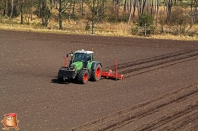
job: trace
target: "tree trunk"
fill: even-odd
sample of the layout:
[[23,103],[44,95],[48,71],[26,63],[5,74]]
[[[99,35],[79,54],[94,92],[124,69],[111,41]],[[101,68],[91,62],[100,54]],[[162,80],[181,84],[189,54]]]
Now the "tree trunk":
[[75,10],[76,0],[73,1],[73,2],[72,15],[73,19],[75,16]]
[[135,16],[136,6],[136,0],[134,0],[133,7],[133,18]]
[[177,6],[177,0],[174,1],[174,6]]
[[120,2],[121,1],[117,0],[117,4],[116,2],[117,7],[116,11],[117,17],[118,19],[119,17],[120,6]]
[[137,2],[138,13],[138,17],[140,17],[141,13],[142,8],[141,10],[142,6],[142,0],[139,0],[138,4]]
[[96,16],[98,22],[99,20],[99,7],[100,5],[99,0],[95,0],[97,1],[95,11],[96,9]]
[[130,0],[130,8],[129,6],[130,10],[129,8],[130,12],[131,12],[133,5],[132,7],[133,0]]
[[41,14],[42,24],[43,25],[45,25],[45,17],[46,13],[45,15],[46,5],[45,0],[42,0]]
[[95,0],[93,0],[92,7],[92,33],[90,34],[94,34],[95,33],[94,28],[94,17],[95,13],[94,15],[95,11]]
[[137,12],[138,10],[137,14],[138,12],[138,17],[140,17],[140,13],[141,15],[140,10],[141,10],[140,1],[138,1],[137,4]]
[[84,1],[82,0],[81,3],[82,1],[81,6],[81,15],[83,15],[84,9],[84,4],[83,6]]
[[41,7],[42,2],[43,1],[39,0],[38,5],[38,14],[37,12],[38,17],[41,17],[41,14],[42,10],[41,12],[42,8],[41,10],[42,5]]
[[194,22],[193,19],[193,0],[191,0],[190,9],[191,7],[191,13],[190,17],[191,21],[190,24],[190,28],[192,28]]
[[31,1],[30,5],[31,3],[30,12],[30,18],[32,22],[33,18],[33,1],[31,0]]
[[48,6],[47,5],[47,0],[42,0],[42,6],[41,11],[42,25],[47,26],[49,21],[50,15],[50,10]]
[[20,13],[21,11],[21,24],[25,23],[24,22],[24,0],[21,0]]
[[4,7],[3,16],[7,16],[8,14],[8,0],[4,0]]
[[151,2],[151,15],[153,15],[153,0]]
[[50,0],[50,10],[52,10],[53,4],[53,0]]
[[158,24],[158,19],[159,7],[159,0],[156,0],[156,28]]
[[167,20],[170,21],[172,8],[172,0],[168,0],[167,7]]
[[167,0],[164,0],[164,12],[167,12]]
[[105,0],[103,0],[102,3],[102,14],[104,17],[105,11]]
[[198,13],[197,6],[198,8],[198,0],[195,0],[195,4],[194,8],[196,16],[195,14],[195,21],[197,19]]
[[147,34],[147,26],[145,21],[144,30],[144,35],[146,38]]
[[13,13],[14,1],[15,0],[11,0],[11,9],[10,18],[12,18]]
[[130,12],[128,22],[128,24],[130,24],[132,13],[132,4],[134,0],[130,0]]
[[123,13],[123,17],[125,17],[127,8],[127,0],[125,0],[124,2],[124,6],[123,4],[124,8]]
[[62,26],[62,0],[59,0],[59,10],[58,8],[59,16],[58,14],[59,18],[59,29],[60,29],[64,28]]
[[141,15],[142,13],[143,15],[144,11],[146,4],[146,0],[143,0],[142,7]]

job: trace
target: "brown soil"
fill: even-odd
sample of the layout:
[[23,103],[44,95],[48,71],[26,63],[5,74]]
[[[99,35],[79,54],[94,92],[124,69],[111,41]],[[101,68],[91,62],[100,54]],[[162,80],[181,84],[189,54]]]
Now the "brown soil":
[[[19,121],[19,129],[22,130],[73,130],[153,130],[198,130],[198,43],[195,41],[178,41],[114,37],[93,36],[52,34],[10,31],[0,30],[0,105],[1,121],[5,114],[13,112],[17,113]],[[89,50],[94,47],[95,59],[102,62],[104,71],[108,71],[109,69],[113,69],[114,60],[118,59],[118,68],[120,73],[125,75],[126,79],[117,81],[104,79],[97,82],[89,82],[85,85],[81,85],[74,82],[68,83],[59,83],[56,78],[58,70],[63,64],[63,57],[66,53],[80,49]]]

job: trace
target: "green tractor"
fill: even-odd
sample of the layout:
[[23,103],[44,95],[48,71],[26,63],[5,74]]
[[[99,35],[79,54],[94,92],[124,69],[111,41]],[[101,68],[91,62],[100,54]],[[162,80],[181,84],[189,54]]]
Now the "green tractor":
[[[58,80],[61,82],[68,81],[66,80],[76,79],[79,83],[84,84],[88,82],[89,80],[96,81],[100,80],[102,72],[102,64],[98,61],[94,61],[93,56],[94,51],[86,51],[82,49],[82,50],[75,51],[73,54],[73,52],[66,54],[65,58],[65,62],[64,66],[59,69],[58,76]],[[67,59],[70,55],[71,57],[68,67],[66,64]]]

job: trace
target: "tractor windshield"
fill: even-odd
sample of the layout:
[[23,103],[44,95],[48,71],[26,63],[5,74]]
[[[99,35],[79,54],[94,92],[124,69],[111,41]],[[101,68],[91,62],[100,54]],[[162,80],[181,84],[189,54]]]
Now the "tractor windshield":
[[79,61],[81,61],[86,62],[87,56],[87,54],[85,53],[76,53],[74,57],[74,62]]

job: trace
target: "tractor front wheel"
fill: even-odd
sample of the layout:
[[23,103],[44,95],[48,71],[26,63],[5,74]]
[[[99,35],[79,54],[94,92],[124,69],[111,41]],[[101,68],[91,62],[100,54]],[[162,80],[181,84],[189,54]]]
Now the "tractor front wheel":
[[95,67],[97,68],[93,71],[92,71],[91,75],[91,79],[94,81],[96,81],[100,80],[102,72],[102,68],[100,64],[99,64]]
[[80,82],[78,83],[85,84],[87,83],[89,79],[89,75],[88,70],[82,70],[78,73],[77,80]]

